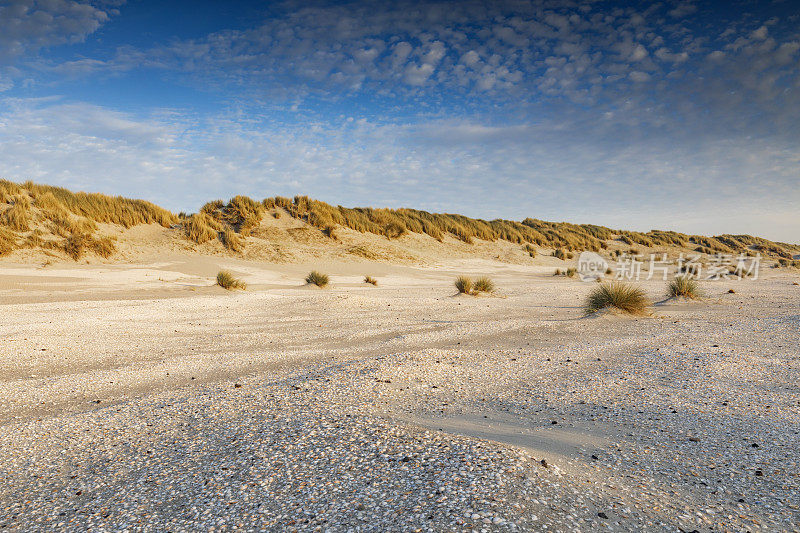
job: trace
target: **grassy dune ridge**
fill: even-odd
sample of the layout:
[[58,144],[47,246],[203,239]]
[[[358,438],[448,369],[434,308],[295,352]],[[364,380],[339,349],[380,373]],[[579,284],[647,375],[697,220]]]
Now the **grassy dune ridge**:
[[278,196],[257,201],[245,196],[234,196],[227,203],[221,200],[208,202],[195,214],[175,214],[147,201],[95,193],[73,192],[63,188],[27,182],[20,184],[0,179],[0,256],[21,248],[48,250],[78,259],[87,254],[109,257],[117,251],[113,239],[100,234],[97,224],[112,224],[127,228],[142,224],[153,224],[180,229],[183,238],[198,245],[217,240],[232,253],[241,253],[247,247],[247,238],[268,213],[277,218],[285,214],[319,229],[325,235],[336,241],[337,226],[396,240],[409,233],[424,234],[442,242],[448,235],[471,245],[477,239],[485,241],[503,240],[524,245],[527,251],[535,250],[533,245],[565,251],[599,250],[607,248],[612,240],[628,245],[648,247],[675,246],[702,253],[761,253],[766,256],[791,260],[799,247],[747,235],[721,235],[711,237],[656,230],[645,233],[613,229],[589,224],[556,223],[527,218],[521,222],[498,219],[489,221],[452,214],[431,213],[415,209],[353,208],[332,205],[304,196],[297,196],[292,199]]

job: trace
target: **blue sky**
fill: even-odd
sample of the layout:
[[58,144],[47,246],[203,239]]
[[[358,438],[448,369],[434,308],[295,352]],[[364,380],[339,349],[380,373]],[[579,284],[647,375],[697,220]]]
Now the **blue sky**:
[[304,194],[339,205],[404,206],[490,218],[566,220],[630,229],[672,229],[696,233],[750,233],[800,243],[800,7],[795,1],[695,2],[509,1],[481,2],[165,2],[0,0],[0,176],[17,181],[29,179],[73,188],[146,198],[174,210],[194,211],[206,200],[243,193],[255,197]]

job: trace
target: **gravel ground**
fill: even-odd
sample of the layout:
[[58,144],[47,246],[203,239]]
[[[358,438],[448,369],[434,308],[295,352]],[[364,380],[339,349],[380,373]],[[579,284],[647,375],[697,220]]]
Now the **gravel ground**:
[[[732,295],[710,283],[703,302],[672,302],[656,306],[653,317],[632,319],[609,315],[582,319],[576,305],[588,286],[564,280],[514,284],[497,275],[500,298],[453,297],[430,287],[286,292],[137,302],[134,310],[70,302],[6,307],[7,336],[3,337],[2,428],[0,439],[0,528],[45,531],[123,530],[518,531],[800,531],[800,290],[781,278],[740,284]],[[67,356],[49,375],[25,378],[41,345],[54,361]],[[123,342],[122,331],[140,331],[135,351]],[[148,320],[164,314],[164,306],[173,313],[147,329]],[[165,341],[170,329],[180,329],[182,341]],[[215,326],[187,334],[199,322]],[[207,357],[187,353],[188,342]],[[39,312],[51,320],[29,320]],[[216,315],[223,301],[229,313]]]

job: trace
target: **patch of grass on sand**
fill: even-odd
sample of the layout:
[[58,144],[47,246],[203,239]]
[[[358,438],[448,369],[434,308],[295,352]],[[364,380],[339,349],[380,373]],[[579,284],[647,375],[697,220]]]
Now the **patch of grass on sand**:
[[572,267],[571,267],[567,269],[565,273],[566,276],[571,278],[574,277],[577,272],[577,269]]
[[89,252],[93,253],[101,257],[106,258],[110,257],[116,250],[113,240],[108,237],[102,237],[98,238],[86,233],[73,233],[64,241],[63,248],[66,253],[76,261]]
[[235,278],[231,272],[226,270],[220,270],[217,275],[217,285],[218,285],[228,290],[241,289],[246,289],[246,283],[239,279]]
[[376,279],[368,275],[364,277],[364,283],[372,284],[373,286],[377,286],[378,283]]
[[14,198],[12,206],[4,211],[0,216],[0,224],[4,225],[13,230],[20,231],[27,231],[30,226],[30,219],[28,212],[30,205],[29,201],[21,195]]
[[473,289],[474,293],[479,293],[481,292],[490,293],[494,292],[495,288],[495,284],[490,278],[486,277],[479,277],[473,285]]
[[202,244],[216,238],[220,229],[220,225],[205,212],[201,212],[192,215],[185,220],[184,225],[184,231],[187,238],[195,243]]
[[338,236],[336,232],[336,227],[333,225],[327,225],[322,231],[326,236],[334,240],[338,240]]
[[692,299],[696,299],[700,297],[700,290],[697,281],[689,276],[686,275],[682,276],[678,276],[668,284],[667,293],[667,297],[683,297]]
[[312,284],[322,288],[326,287],[329,283],[329,279],[328,275],[321,273],[317,271],[312,271],[306,276],[305,280],[308,284]]
[[584,309],[587,315],[605,308],[616,308],[624,312],[632,314],[642,314],[645,310],[649,303],[643,290],[638,287],[619,282],[612,282],[608,283],[604,282],[594,288],[588,296],[584,305]]
[[460,294],[471,294],[473,289],[473,283],[471,278],[462,275],[457,278],[455,282],[455,286]]
[[6,255],[14,250],[17,246],[17,242],[15,234],[11,231],[1,226],[0,227],[0,256]]
[[232,251],[236,253],[241,253],[244,249],[244,241],[232,228],[228,227],[223,231],[222,236],[222,240],[225,247]]

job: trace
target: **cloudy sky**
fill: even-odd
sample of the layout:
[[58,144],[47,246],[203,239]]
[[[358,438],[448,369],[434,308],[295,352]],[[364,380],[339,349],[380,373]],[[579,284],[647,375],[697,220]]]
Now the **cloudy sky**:
[[206,200],[242,193],[255,197],[304,194],[336,204],[420,208],[490,218],[565,220],[644,230],[657,228],[709,234],[748,233],[800,243],[800,5],[795,1],[658,2],[551,1],[331,2],[308,0],[281,2],[0,0],[0,177],[149,199],[173,210],[195,211]]

